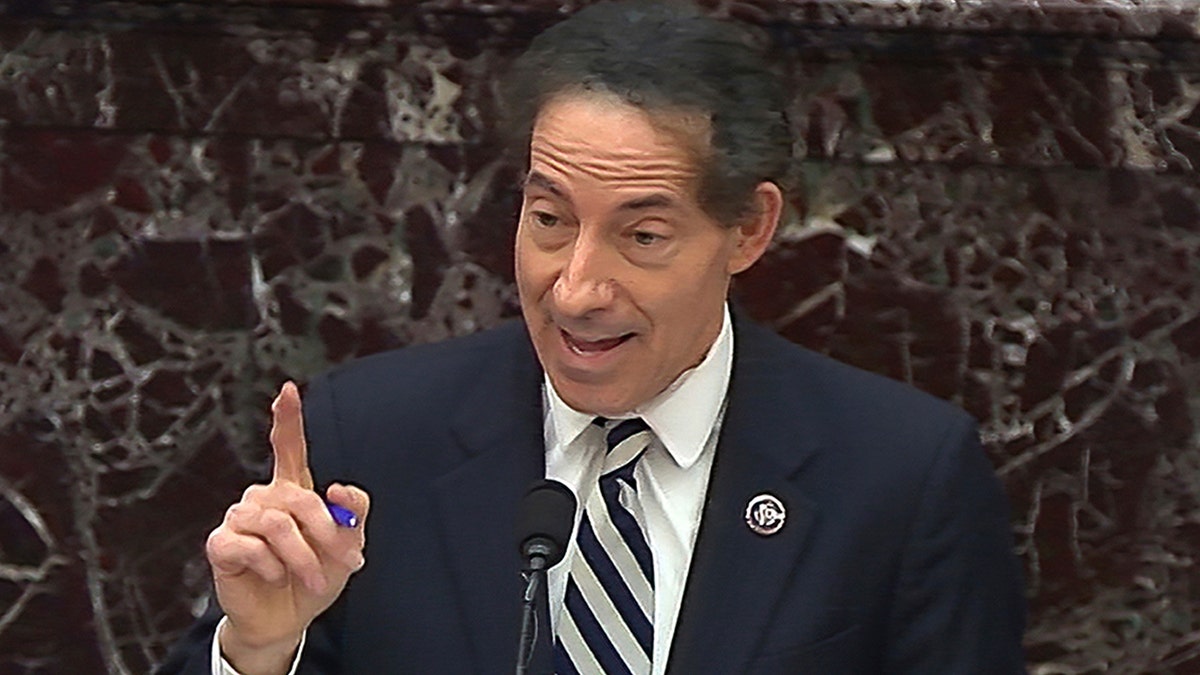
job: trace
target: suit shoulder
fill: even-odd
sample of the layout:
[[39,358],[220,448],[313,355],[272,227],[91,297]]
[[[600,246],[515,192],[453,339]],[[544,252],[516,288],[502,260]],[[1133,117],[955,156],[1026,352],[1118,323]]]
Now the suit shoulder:
[[971,418],[964,410],[950,402],[928,393],[910,384],[848,364],[828,356],[799,347],[814,366],[815,371],[822,374],[822,380],[831,389],[862,400],[864,405],[870,405],[878,412],[889,410],[901,415],[918,414],[956,418],[965,421]]
[[752,326],[744,332],[746,345],[756,352],[769,354],[780,365],[779,377],[789,378],[789,385],[807,405],[817,405],[829,417],[858,421],[874,428],[890,428],[935,425],[944,429],[946,425],[971,426],[975,424],[974,418],[957,406],[906,383],[848,364],[793,343],[763,327]]

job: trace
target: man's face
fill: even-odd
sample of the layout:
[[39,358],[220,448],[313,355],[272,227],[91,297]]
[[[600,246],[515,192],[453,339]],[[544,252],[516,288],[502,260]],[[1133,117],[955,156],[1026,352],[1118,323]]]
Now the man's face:
[[574,409],[598,415],[618,415],[646,402],[665,389],[680,374],[700,362],[720,331],[730,277],[754,261],[743,252],[741,229],[722,227],[699,207],[696,192],[699,174],[689,150],[706,141],[707,123],[691,123],[682,114],[656,126],[644,111],[603,96],[580,95],[553,99],[542,108],[532,132],[530,165],[516,240],[516,276],[523,314],[541,363],[559,395]]

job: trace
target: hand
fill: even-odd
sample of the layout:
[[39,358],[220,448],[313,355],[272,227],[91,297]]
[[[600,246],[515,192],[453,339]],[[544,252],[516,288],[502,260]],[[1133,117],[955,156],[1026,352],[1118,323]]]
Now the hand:
[[319,495],[314,490],[308,463],[299,393],[294,383],[286,382],[272,406],[273,424],[270,438],[274,456],[274,472],[270,484],[250,486],[240,501],[229,508],[222,523],[208,538],[206,552],[213,571],[217,598],[228,619],[219,638],[224,657],[239,671],[247,675],[258,673],[286,673],[304,631],[340,594],[350,575],[363,566],[364,527],[369,508],[369,495],[356,487],[334,484],[325,492],[329,501],[348,508],[359,517],[355,528],[337,526]]

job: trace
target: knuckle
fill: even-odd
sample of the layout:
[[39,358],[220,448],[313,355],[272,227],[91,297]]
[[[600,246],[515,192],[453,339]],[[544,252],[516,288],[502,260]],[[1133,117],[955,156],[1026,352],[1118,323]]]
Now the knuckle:
[[285,491],[283,498],[283,504],[294,513],[301,513],[309,509],[313,506],[313,500],[318,498],[315,493],[308,490],[296,488]]
[[264,492],[268,489],[268,486],[256,483],[249,486],[242,492],[242,501],[247,502],[251,502],[255,501],[262,496]]
[[256,556],[254,567],[259,576],[269,581],[277,581],[286,578],[286,571],[281,563],[276,560],[273,556],[264,556]]
[[220,527],[210,532],[207,538],[205,548],[207,557],[211,559],[215,557],[221,557],[227,547],[227,537]]
[[290,533],[293,527],[293,522],[291,517],[276,509],[267,509],[261,514],[260,519],[263,530],[268,534],[274,536],[281,536]]
[[288,577],[285,571],[279,567],[271,566],[259,572],[259,576],[270,585],[276,588],[282,588],[288,584]]
[[343,557],[341,563],[352,573],[359,571],[365,564],[365,558],[363,550],[360,547],[349,551]]
[[210,533],[205,545],[206,556],[209,561],[216,563],[224,563],[232,561],[239,557],[239,552],[236,536],[225,530],[219,528]]
[[244,523],[248,520],[259,510],[256,505],[240,502],[229,507],[226,512],[225,523],[235,527]]

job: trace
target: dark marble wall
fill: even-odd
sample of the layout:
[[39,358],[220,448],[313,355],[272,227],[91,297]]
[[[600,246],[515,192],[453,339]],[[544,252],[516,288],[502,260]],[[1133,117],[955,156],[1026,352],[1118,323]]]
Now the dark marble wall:
[[[516,169],[502,159],[487,122],[494,117],[494,77],[538,29],[585,2],[217,2],[0,0],[0,673],[145,673],[189,621],[208,580],[201,543],[226,506],[265,464],[266,403],[283,377],[303,378],[355,355],[476,330],[516,314],[509,255]],[[706,6],[766,26],[797,89],[792,109],[797,135],[795,211],[766,259],[738,283],[748,311],[797,341],[953,400],[981,418],[987,446],[1012,498],[1014,532],[1027,569],[1032,615],[1026,644],[1033,673],[1200,673],[1200,345],[1200,8],[1196,0],[722,1]]]

